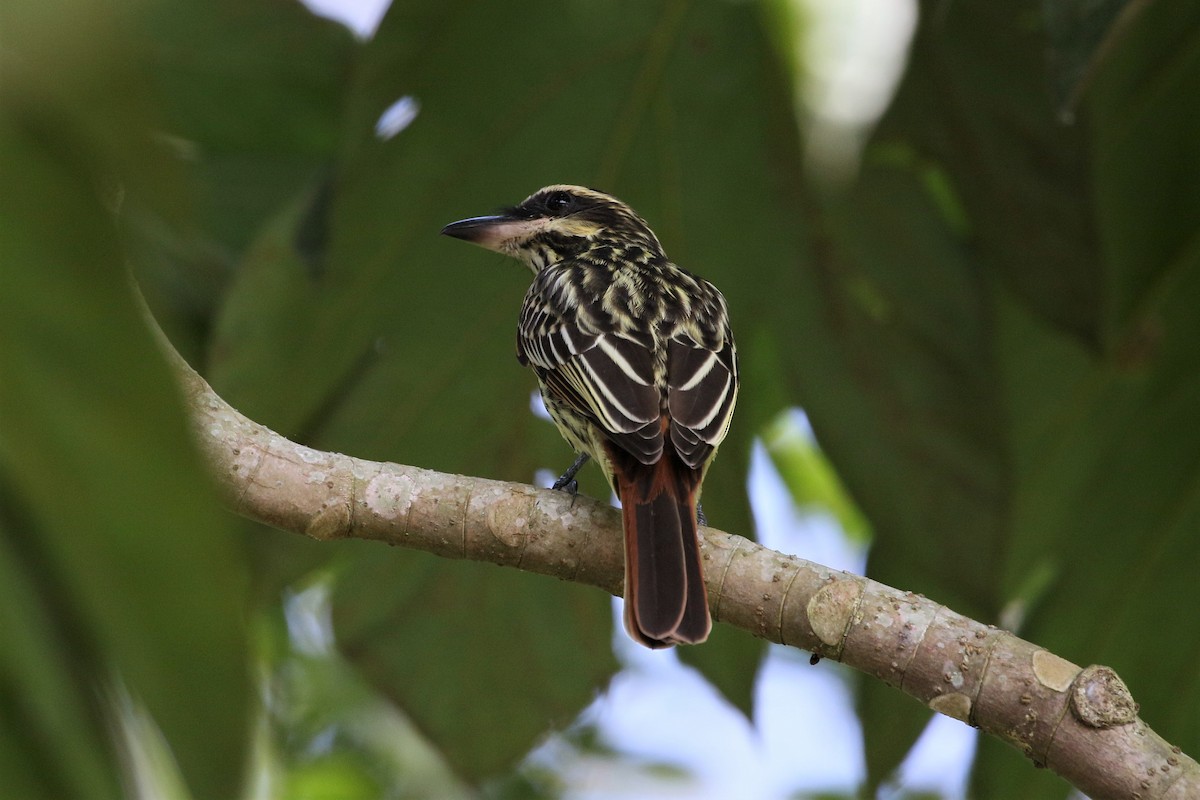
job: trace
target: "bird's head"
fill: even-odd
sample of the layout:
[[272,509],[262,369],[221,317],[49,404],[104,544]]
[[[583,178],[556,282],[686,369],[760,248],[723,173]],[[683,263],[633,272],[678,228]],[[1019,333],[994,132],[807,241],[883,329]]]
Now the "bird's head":
[[642,259],[663,255],[661,245],[647,224],[628,206],[612,196],[584,187],[568,185],[552,185],[539,190],[517,205],[494,215],[466,219],[446,225],[442,233],[519,259],[536,272],[552,264],[580,256],[601,247],[611,248],[605,257],[621,256]]

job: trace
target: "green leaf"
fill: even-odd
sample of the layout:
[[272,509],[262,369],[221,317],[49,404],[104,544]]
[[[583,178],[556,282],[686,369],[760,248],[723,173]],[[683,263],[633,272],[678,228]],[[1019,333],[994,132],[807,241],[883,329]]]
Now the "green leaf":
[[[916,175],[886,168],[868,169],[851,196],[827,210],[827,223],[839,246],[836,277],[824,286],[827,311],[814,315],[812,339],[830,344],[837,361],[823,364],[823,379],[815,374],[803,400],[822,448],[839,467],[842,477],[875,529],[867,573],[883,582],[924,592],[968,614],[988,616],[999,606],[991,555],[1000,550],[1004,534],[1004,455],[997,378],[991,363],[986,285],[970,265]],[[961,524],[970,520],[970,535],[964,537]]]
[[[5,633],[6,645],[0,658],[0,774],[5,776],[6,790],[17,796],[29,798],[76,796],[118,797],[117,775],[105,741],[104,721],[90,696],[90,681],[79,680],[91,670],[99,671],[104,666],[77,636],[73,643],[64,634],[72,622],[50,591],[53,577],[39,571],[44,562],[30,534],[34,529],[33,521],[21,515],[18,500],[5,490],[0,507],[0,586],[4,594],[0,606],[0,627]],[[76,652],[67,652],[74,643]]]
[[610,645],[612,632],[610,605],[600,594],[588,588],[480,563],[449,561],[420,553],[381,552],[378,545],[358,545],[352,567],[338,579],[334,596],[335,624],[340,649],[387,695],[395,699],[411,719],[462,775],[477,780],[510,768],[550,726],[568,723],[617,669]]
[[846,536],[857,543],[870,542],[871,534],[869,523],[857,506],[830,463],[807,431],[801,429],[791,421],[790,415],[776,420],[764,434],[767,451],[788,488],[793,500],[802,511],[827,514],[834,518]]
[[312,181],[314,173],[333,161],[340,138],[339,116],[358,44],[343,26],[312,14],[300,3],[276,3],[265,0],[222,0],[200,4],[159,4],[151,7],[144,20],[144,30],[157,43],[152,55],[153,79],[161,101],[166,133],[194,166],[189,178],[200,231],[234,258],[257,236],[262,222]]
[[1050,44],[1049,55],[1051,80],[1060,112],[1066,119],[1073,119],[1080,98],[1103,65],[1104,59],[1118,45],[1119,37],[1146,4],[1122,0],[1043,0],[1043,13]]
[[[869,791],[874,792],[894,775],[929,722],[932,711],[898,689],[873,678],[862,676],[858,682],[857,712],[864,725],[864,734],[869,744],[865,751],[867,773],[866,780]],[[871,726],[870,732],[866,731],[866,724]]]
[[1181,101],[1200,87],[1200,46],[1190,32],[1200,19],[1200,9],[1185,0],[1171,0],[1148,7],[1135,21],[1105,65],[1086,109],[1095,132],[1093,165],[1096,187],[1095,216],[1106,267],[1104,276],[1108,300],[1106,322],[1112,348],[1124,367],[1142,367],[1144,357],[1154,355],[1157,305],[1169,302],[1180,284],[1192,273],[1199,248],[1195,221],[1200,213],[1200,195],[1195,180],[1200,159],[1195,139],[1200,123]]
[[[908,151],[909,170],[924,183],[938,210],[962,208],[943,218],[951,232],[965,231],[966,236],[950,238],[981,274],[1004,285],[1038,316],[1094,349],[1102,339],[1101,288],[1102,267],[1094,217],[1088,212],[1091,193],[1086,132],[1081,127],[1061,125],[1046,89],[1044,55],[1046,44],[1032,1],[1015,4],[981,3],[957,6],[943,15],[925,15],[915,35],[910,63],[895,100],[876,133],[866,162],[883,146],[890,162],[892,150]],[[901,245],[905,240],[901,231],[893,231],[889,242]]]
[[1070,788],[1060,777],[1045,769],[1035,769],[1028,759],[1007,743],[989,736],[980,736],[978,744],[975,763],[970,782],[969,796],[983,800],[1001,800],[1014,797],[1027,798],[1031,800],[1065,800],[1070,797]]
[[[170,206],[163,163],[144,151],[153,116],[147,111],[136,45],[124,35],[117,7],[57,3],[19,6],[23,14],[3,16],[6,43],[0,133],[0,166],[7,188],[0,196],[0,467],[12,499],[3,516],[0,561],[23,578],[4,583],[6,611],[19,617],[10,635],[29,649],[7,657],[1,692],[36,734],[0,758],[30,757],[32,765],[78,766],[80,771],[45,791],[85,781],[88,796],[115,796],[116,766],[111,747],[113,682],[118,681],[154,715],[197,797],[229,797],[237,791],[242,770],[249,694],[243,626],[244,569],[191,444],[177,389],[128,285],[112,207],[127,198]],[[70,53],[70,58],[47,60],[46,54]],[[79,27],[63,26],[64,13]]]
[[149,3],[138,19],[138,31],[152,41],[146,78],[157,92],[162,120],[154,138],[157,147],[190,167],[179,179],[189,214],[182,219],[165,214],[161,204],[126,204],[125,224],[139,234],[131,256],[141,284],[162,323],[182,352],[200,367],[210,320],[230,281],[237,279],[248,247],[258,238],[265,224],[296,197],[313,187],[337,156],[344,93],[358,45],[345,27],[311,14],[301,3],[280,3],[267,0],[222,0],[195,4]]
[[345,755],[328,755],[308,762],[289,774],[285,796],[297,800],[368,800],[379,797],[387,790],[357,761]]

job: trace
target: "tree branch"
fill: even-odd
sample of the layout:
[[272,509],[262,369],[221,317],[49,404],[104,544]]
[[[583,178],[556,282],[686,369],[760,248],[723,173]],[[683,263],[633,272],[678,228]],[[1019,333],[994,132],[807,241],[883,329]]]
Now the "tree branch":
[[[859,669],[907,693],[934,710],[981,729],[1016,746],[1036,764],[1053,770],[1093,799],[1185,800],[1200,797],[1200,765],[1154,733],[1137,715],[1138,707],[1121,679],[1109,667],[1091,666],[1083,669],[1008,632],[969,619],[923,597],[762,547],[747,539],[705,527],[701,536],[713,618],[769,641],[801,648]],[[225,403],[176,352],[151,319],[183,387],[200,448],[229,506],[237,513],[274,527],[327,541],[350,537],[375,540],[449,557],[485,561],[595,586],[617,596],[622,592],[623,560],[619,513],[598,501],[525,485],[434,472],[420,468],[364,460],[301,446],[250,420]]]

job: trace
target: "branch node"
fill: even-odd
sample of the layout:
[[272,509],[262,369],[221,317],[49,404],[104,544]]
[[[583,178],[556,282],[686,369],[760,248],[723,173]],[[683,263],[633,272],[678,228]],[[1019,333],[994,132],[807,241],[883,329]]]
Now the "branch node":
[[849,578],[841,578],[823,586],[814,593],[807,606],[809,622],[815,635],[825,644],[835,649],[839,659],[843,648],[845,637],[853,624],[860,605],[863,593],[863,586],[860,580]]
[[1075,681],[1070,703],[1072,712],[1084,724],[1092,728],[1105,729],[1134,722],[1140,709],[1127,687],[1114,670],[1104,666],[1092,665],[1082,670]]

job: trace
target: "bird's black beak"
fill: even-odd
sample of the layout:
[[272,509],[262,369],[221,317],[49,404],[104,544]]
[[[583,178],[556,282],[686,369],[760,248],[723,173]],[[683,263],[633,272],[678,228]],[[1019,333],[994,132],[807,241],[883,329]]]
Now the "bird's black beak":
[[544,224],[544,220],[530,220],[507,215],[494,215],[469,218],[452,223],[442,228],[442,234],[470,242],[494,251],[511,253],[513,247],[526,240],[531,236]]
[[475,243],[482,244],[482,240],[491,238],[497,228],[512,219],[502,215],[494,215],[468,218],[451,223],[443,228],[441,234]]

